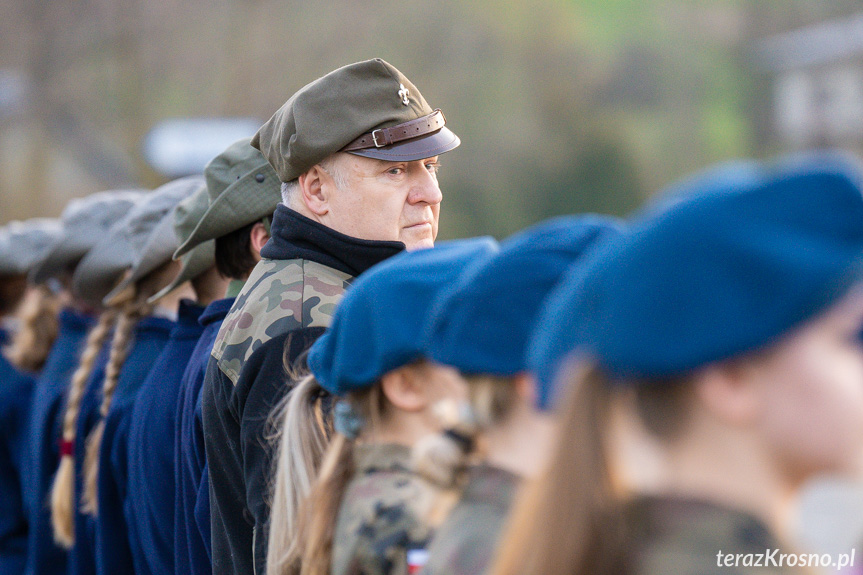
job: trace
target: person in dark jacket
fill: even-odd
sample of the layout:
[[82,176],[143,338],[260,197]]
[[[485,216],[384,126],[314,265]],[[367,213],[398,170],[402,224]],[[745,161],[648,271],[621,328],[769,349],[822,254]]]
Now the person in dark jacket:
[[[30,448],[30,439],[27,433],[28,418],[34,390],[35,374],[24,371],[11,363],[4,353],[0,353],[0,572],[12,575],[23,573],[26,565],[26,547],[28,539],[29,524],[25,500],[25,458]],[[13,222],[0,229],[0,312],[0,320],[14,316],[24,290],[18,289],[18,285],[26,285],[27,274],[47,253],[60,231],[60,224],[55,220],[29,220],[25,222]],[[0,324],[0,346],[4,345],[9,335],[5,328]]]
[[292,365],[329,324],[334,308],[349,282],[371,266],[407,248],[431,247],[436,237],[441,193],[437,180],[438,156],[455,148],[461,142],[445,125],[443,114],[431,108],[414,85],[392,65],[378,59],[345,66],[305,86],[287,101],[252,139],[281,179],[283,200],[275,212],[271,231],[272,237],[261,253],[262,257],[223,324],[215,342],[202,393],[206,451],[210,477],[214,574],[264,572],[267,547],[268,500],[272,449],[267,441],[269,414],[289,389],[285,363]]
[[30,527],[28,535],[26,574],[31,575],[63,575],[67,569],[67,551],[54,541],[49,503],[52,484],[60,459],[60,443],[64,400],[74,371],[84,350],[87,335],[95,326],[98,309],[71,295],[71,275],[82,256],[106,235],[110,225],[127,212],[140,194],[130,192],[108,192],[72,200],[63,212],[61,237],[54,243],[46,260],[30,272],[30,282],[41,285],[53,282],[59,284],[69,303],[60,313],[58,335],[35,386],[28,430],[31,443],[26,462],[25,499]]
[[[178,223],[177,231],[182,243],[176,254],[184,260],[202,248],[215,243],[215,263],[218,276],[229,283],[227,293],[222,289],[218,298],[209,303],[199,319],[203,329],[181,383],[176,416],[174,473],[175,477],[174,551],[176,572],[194,575],[208,575],[212,572],[209,485],[204,444],[201,405],[201,390],[208,361],[218,332],[237,295],[260,258],[260,250],[269,238],[269,229],[272,216],[280,199],[280,181],[271,166],[246,138],[235,143],[210,162],[204,171],[207,184],[204,197],[205,213],[189,212],[186,223]],[[193,283],[201,301],[200,290],[193,279]],[[256,201],[244,201],[251,194]]]

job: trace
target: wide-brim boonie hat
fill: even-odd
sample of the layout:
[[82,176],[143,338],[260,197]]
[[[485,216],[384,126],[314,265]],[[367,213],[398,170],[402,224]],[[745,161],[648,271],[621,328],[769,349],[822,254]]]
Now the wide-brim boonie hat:
[[194,221],[190,219],[193,228],[185,237],[181,234],[181,243],[173,257],[178,258],[201,243],[224,236],[251,223],[272,215],[281,199],[281,183],[278,176],[259,150],[251,146],[249,137],[236,142],[209,163],[204,172],[207,183],[207,202],[202,204],[203,209]]
[[132,207],[147,192],[143,190],[115,190],[92,194],[86,197],[71,200],[61,216],[62,233],[41,261],[30,272],[29,280],[35,284],[42,284],[76,264],[108,233],[109,229],[126,215]]
[[196,246],[181,257],[182,267],[180,271],[173,281],[167,286],[148,299],[148,303],[153,304],[186,282],[194,279],[214,266],[215,262],[215,240],[209,240]]
[[[172,218],[173,211],[179,202],[201,187],[203,180],[201,176],[189,176],[168,183],[145,195],[128,213],[124,218],[111,227],[107,235],[84,256],[77,268],[73,277],[73,293],[88,301],[102,303],[104,299],[117,285],[120,278],[127,269],[138,266],[143,258],[146,246],[151,243],[152,232],[158,228],[165,218]],[[158,246],[162,239],[153,239],[154,246]],[[168,227],[169,237],[174,235],[173,229]]]
[[26,274],[44,258],[62,233],[62,225],[60,220],[51,218],[35,218],[24,221],[13,221],[0,229],[0,274],[11,275],[17,275]]

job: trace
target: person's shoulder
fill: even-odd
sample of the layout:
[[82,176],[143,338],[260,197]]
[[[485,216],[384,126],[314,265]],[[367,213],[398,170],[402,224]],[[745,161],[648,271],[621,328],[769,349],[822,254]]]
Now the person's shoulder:
[[[779,574],[787,571],[772,565],[765,555],[770,549],[779,549],[779,544],[761,523],[748,514],[701,500],[680,499],[669,497],[645,497],[631,502],[627,509],[628,517],[633,526],[632,564],[635,575],[657,575],[661,573],[697,574],[744,573],[757,564],[765,574]],[[730,553],[735,559],[729,564],[722,558]]]
[[224,320],[214,343],[212,354],[219,364],[219,368],[236,384],[243,366],[260,347],[276,336],[310,327],[328,327],[335,307],[349,282],[350,276],[321,264],[305,260],[295,259],[291,260],[263,260],[258,264]]

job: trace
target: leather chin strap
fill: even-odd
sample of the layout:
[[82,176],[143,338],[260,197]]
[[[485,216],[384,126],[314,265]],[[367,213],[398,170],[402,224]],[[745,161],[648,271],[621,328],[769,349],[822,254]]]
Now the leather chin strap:
[[346,152],[371,148],[379,148],[426,135],[437,131],[444,127],[446,122],[443,112],[437,108],[433,113],[389,128],[381,128],[365,134],[356,139],[339,151]]

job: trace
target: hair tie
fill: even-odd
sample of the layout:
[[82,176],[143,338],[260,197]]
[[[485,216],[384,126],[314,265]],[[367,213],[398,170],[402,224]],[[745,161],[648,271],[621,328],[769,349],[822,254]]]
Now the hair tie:
[[364,425],[364,419],[358,414],[350,403],[343,400],[336,403],[333,409],[334,427],[337,432],[343,435],[348,439],[353,440],[357,438]]
[[74,451],[74,442],[71,440],[64,440],[62,438],[59,444],[60,450],[60,457],[67,456],[72,456]]

